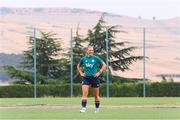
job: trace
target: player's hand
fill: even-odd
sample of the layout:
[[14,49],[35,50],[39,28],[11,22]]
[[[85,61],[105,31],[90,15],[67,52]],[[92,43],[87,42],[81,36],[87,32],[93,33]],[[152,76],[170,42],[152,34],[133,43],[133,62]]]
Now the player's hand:
[[94,77],[99,77],[101,75],[99,74],[101,73],[97,72]]
[[79,74],[83,77],[85,77],[85,73],[81,73]]

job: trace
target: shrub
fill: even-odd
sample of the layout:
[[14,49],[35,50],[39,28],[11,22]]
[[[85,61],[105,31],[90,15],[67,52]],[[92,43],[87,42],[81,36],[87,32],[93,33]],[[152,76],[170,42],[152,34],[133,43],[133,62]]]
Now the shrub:
[[[149,97],[180,97],[180,83],[168,82],[164,83],[164,82],[160,83],[147,83],[146,86],[146,96]],[[142,97],[143,95],[143,84],[141,83],[125,83],[121,84],[115,83],[109,85],[109,93],[110,97]],[[34,91],[34,86],[32,85],[13,85],[9,86],[0,86],[0,98],[19,97],[19,98],[24,97],[33,97]],[[70,95],[70,84],[59,84],[55,85],[52,84],[48,85],[37,85],[37,97],[51,96],[56,97],[69,97]],[[76,96],[82,96],[81,85],[82,84],[74,84],[73,87],[73,95]],[[106,96],[106,85],[104,82],[100,87],[100,96]],[[89,96],[92,96],[92,93],[90,92]]]

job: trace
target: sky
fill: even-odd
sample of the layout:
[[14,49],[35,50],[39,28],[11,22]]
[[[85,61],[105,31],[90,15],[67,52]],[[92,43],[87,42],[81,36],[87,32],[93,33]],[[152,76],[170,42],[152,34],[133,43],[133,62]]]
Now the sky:
[[0,7],[7,7],[26,8],[32,8],[30,7],[37,8],[39,7],[44,8],[77,8],[97,11],[106,12],[133,17],[139,17],[146,19],[151,19],[156,16],[156,19],[168,19],[176,17],[180,17],[180,0],[0,0]]

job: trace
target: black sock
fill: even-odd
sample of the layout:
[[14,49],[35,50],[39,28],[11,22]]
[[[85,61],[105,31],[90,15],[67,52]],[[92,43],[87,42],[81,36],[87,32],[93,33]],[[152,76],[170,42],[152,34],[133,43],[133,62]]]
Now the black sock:
[[100,101],[95,101],[95,106],[97,109],[98,107],[99,109]]
[[87,100],[86,99],[82,99],[82,107],[86,108]]

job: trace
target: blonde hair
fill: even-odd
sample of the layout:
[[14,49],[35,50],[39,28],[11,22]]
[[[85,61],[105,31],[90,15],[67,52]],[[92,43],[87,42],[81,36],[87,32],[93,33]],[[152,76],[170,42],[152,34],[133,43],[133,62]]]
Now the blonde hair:
[[88,45],[85,50],[88,50],[88,48],[92,48],[94,51],[94,47],[89,45]]

